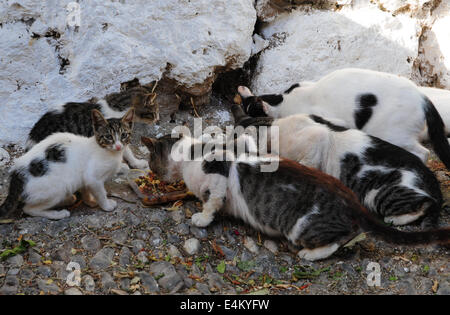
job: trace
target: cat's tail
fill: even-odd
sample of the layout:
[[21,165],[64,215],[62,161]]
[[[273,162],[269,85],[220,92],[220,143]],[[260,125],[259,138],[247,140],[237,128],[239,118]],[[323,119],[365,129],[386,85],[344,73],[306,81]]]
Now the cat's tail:
[[13,171],[10,178],[10,183],[8,196],[2,205],[0,205],[0,217],[7,217],[11,216],[13,212],[17,209],[20,203],[20,200],[24,190],[24,183],[25,183],[23,174],[18,171]]
[[450,146],[446,135],[444,123],[439,113],[431,101],[428,97],[424,95],[424,104],[423,108],[428,129],[428,134],[429,138],[434,150],[439,158],[445,165],[450,170]]
[[435,229],[415,232],[404,232],[386,225],[378,220],[364,208],[360,205],[356,203],[350,206],[352,209],[359,208],[354,214],[353,219],[357,222],[361,229],[376,237],[381,239],[389,243],[399,245],[410,245],[408,246],[421,245],[438,244],[445,245],[450,244],[450,228]]

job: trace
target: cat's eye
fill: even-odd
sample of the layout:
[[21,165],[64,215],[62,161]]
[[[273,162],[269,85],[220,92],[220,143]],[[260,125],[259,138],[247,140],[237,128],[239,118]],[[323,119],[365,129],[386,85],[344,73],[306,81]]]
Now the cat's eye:
[[112,141],[113,139],[112,135],[108,134],[104,136],[105,139],[109,141]]
[[128,133],[123,132],[121,135],[121,138],[124,139],[128,138]]

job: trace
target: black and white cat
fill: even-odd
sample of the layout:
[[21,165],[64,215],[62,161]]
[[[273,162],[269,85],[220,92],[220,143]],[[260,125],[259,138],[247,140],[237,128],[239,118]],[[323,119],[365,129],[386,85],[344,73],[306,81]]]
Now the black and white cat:
[[[447,137],[450,137],[450,92],[449,90],[427,87],[419,87],[419,90],[426,95],[432,102],[439,113],[445,125],[445,132]],[[421,140],[429,140],[428,133],[426,129],[425,129],[421,136]]]
[[428,134],[433,148],[446,167],[450,169],[450,146],[445,135],[444,126],[442,119],[431,101],[410,80],[390,74],[368,70],[350,68],[334,71],[316,82],[299,83],[292,86],[282,94],[273,94],[254,97],[247,87],[239,87],[238,91],[242,97],[245,111],[251,116],[261,116],[262,112],[271,117],[280,118],[299,113],[312,114],[326,118],[336,125],[359,129],[369,134],[399,146],[418,156],[422,161],[426,161],[430,152],[420,144],[419,140],[425,126],[428,125]]
[[88,138],[70,133],[54,133],[34,146],[25,154],[16,160],[11,171],[9,193],[5,201],[0,207],[0,216],[10,216],[17,210],[23,207],[23,212],[32,216],[39,216],[51,219],[62,219],[70,216],[70,212],[66,210],[53,210],[54,207],[63,207],[75,202],[74,192],[81,190],[83,201],[92,208],[98,204],[104,211],[113,211],[117,205],[115,201],[107,198],[104,182],[117,172],[122,162],[124,152],[130,141],[133,126],[134,108],[130,108],[122,118],[113,118],[106,120],[98,110],[91,111],[94,136]]
[[[93,136],[94,132],[92,127],[91,112],[94,109],[100,111],[106,119],[122,117],[131,107],[135,108],[135,114],[137,121],[150,123],[159,120],[159,112],[158,107],[150,102],[152,95],[151,90],[146,87],[140,86],[118,93],[114,93],[106,96],[105,99],[98,100],[94,99],[92,102],[78,103],[66,103],[58,109],[50,111],[43,115],[30,131],[26,147],[27,150],[53,133],[62,132],[69,132],[78,135],[89,137]],[[132,168],[145,168],[147,164],[146,161],[137,159],[133,154],[129,146],[124,150],[124,159],[129,163]]]
[[252,126],[270,126],[278,128],[279,137],[278,144],[271,148],[277,148],[278,152],[271,152],[296,161],[309,167],[313,167],[339,179],[348,187],[354,191],[363,205],[368,209],[384,218],[385,222],[400,225],[407,224],[425,216],[424,227],[432,227],[437,225],[439,216],[443,201],[439,183],[432,172],[425,166],[417,156],[399,147],[355,129],[349,129],[335,125],[319,116],[313,115],[299,114],[277,119],[266,117],[253,118],[246,115],[241,106],[233,105],[232,110],[235,120],[235,124],[245,127]]
[[[199,144],[198,140],[187,137],[175,139],[169,135],[158,139],[142,138],[142,142],[148,147],[150,153],[149,166],[161,179],[169,181],[184,179],[188,189],[203,201],[203,212],[192,215],[192,223],[203,228],[212,222],[217,211],[223,209],[230,214],[243,220],[255,228],[272,236],[283,236],[295,245],[304,248],[299,251],[298,256],[308,260],[316,260],[329,257],[341,246],[356,236],[360,229],[367,231],[388,242],[401,245],[422,245],[435,242],[447,244],[450,239],[450,229],[406,233],[388,227],[374,219],[368,211],[361,206],[353,192],[333,177],[314,169],[303,166],[296,162],[275,157],[259,157],[242,155],[236,159],[231,151],[215,151],[195,160],[189,158],[193,147]],[[275,160],[279,162],[278,169],[273,172],[261,172],[262,166]]]

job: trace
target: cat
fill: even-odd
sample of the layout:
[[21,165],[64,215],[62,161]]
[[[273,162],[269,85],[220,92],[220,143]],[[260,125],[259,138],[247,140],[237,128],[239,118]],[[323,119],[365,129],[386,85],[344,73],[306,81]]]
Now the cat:
[[358,129],[401,147],[416,155],[424,162],[428,159],[429,151],[419,143],[419,138],[426,124],[428,128],[428,134],[432,145],[436,153],[446,167],[450,169],[450,146],[445,135],[443,121],[433,104],[410,80],[390,74],[362,69],[349,68],[332,72],[316,82],[298,83],[293,85],[282,94],[271,94],[255,97],[248,88],[241,86],[238,91],[242,97],[245,111],[252,116],[268,116],[276,118],[280,118],[299,113],[310,114],[325,117],[335,125]]
[[[447,137],[450,137],[450,91],[448,90],[435,88],[425,87],[419,87],[419,90],[429,98],[432,102],[442,118],[445,125],[445,133]],[[421,135],[421,140],[429,140],[427,129],[425,128]]]
[[235,124],[245,127],[252,126],[269,126],[278,128],[279,138],[277,146],[279,152],[273,152],[307,166],[316,168],[340,180],[348,187],[354,191],[363,205],[369,210],[384,218],[385,222],[400,225],[408,224],[425,216],[423,226],[427,228],[437,226],[443,200],[439,183],[434,175],[422,162],[417,156],[399,147],[355,129],[350,129],[335,125],[323,118],[315,115],[298,114],[278,119],[267,117],[254,118],[247,116],[240,105],[232,105],[232,112],[235,119]]
[[116,207],[117,203],[113,200],[107,198],[104,182],[119,170],[126,147],[130,142],[133,126],[134,108],[130,108],[122,118],[111,118],[106,121],[101,112],[95,109],[91,111],[92,128],[94,135],[90,138],[70,133],[54,133],[34,146],[26,153],[16,160],[11,171],[9,193],[5,201],[0,207],[0,216],[10,216],[21,207],[25,214],[56,220],[65,218],[70,216],[70,212],[66,210],[51,210],[55,207],[64,207],[74,202],[74,193],[80,189],[84,203],[92,207],[99,205],[104,211],[113,211]]
[[[205,154],[202,159],[188,159],[192,147],[199,144],[198,140],[185,136],[178,140],[169,135],[156,139],[142,137],[141,141],[149,148],[149,167],[161,180],[172,181],[183,178],[188,188],[203,202],[202,212],[196,213],[191,218],[193,226],[206,227],[212,222],[217,211],[223,209],[228,213],[243,220],[255,228],[271,236],[281,236],[286,238],[297,247],[302,247],[298,254],[300,258],[311,260],[323,259],[329,257],[341,246],[356,236],[360,230],[367,231],[388,242],[401,245],[425,245],[434,242],[448,244],[450,237],[450,229],[416,232],[401,232],[378,222],[366,209],[361,206],[353,192],[336,179],[315,169],[309,168],[288,159],[273,157],[260,157],[241,155],[236,159],[231,151],[216,151]],[[262,165],[275,159],[279,161],[279,168],[273,172],[261,172]]]
[[[72,102],[64,104],[61,108],[49,111],[41,117],[31,130],[29,134],[29,138],[26,145],[27,150],[53,133],[62,132],[69,132],[78,135],[89,137],[93,136],[94,132],[91,119],[91,112],[94,108],[99,111],[104,115],[106,119],[122,117],[130,107],[134,107],[137,120],[148,123],[159,120],[159,108],[151,103],[152,94],[150,89],[142,86],[140,86],[118,93],[114,93],[106,96],[105,99],[97,100],[95,97],[88,102],[82,103],[76,103]],[[124,152],[124,157],[131,167],[141,169],[146,167],[147,163],[143,160],[136,159],[128,145]]]

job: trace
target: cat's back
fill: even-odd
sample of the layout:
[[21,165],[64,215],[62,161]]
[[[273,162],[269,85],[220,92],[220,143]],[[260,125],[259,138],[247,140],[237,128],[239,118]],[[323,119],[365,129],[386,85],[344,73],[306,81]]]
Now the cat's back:
[[51,110],[44,114],[32,128],[29,134],[29,142],[26,147],[31,148],[34,144],[39,142],[51,135],[58,132],[68,132],[89,137],[93,135],[91,112],[94,109],[101,110],[101,105],[87,102],[83,103],[69,102],[57,109]]

